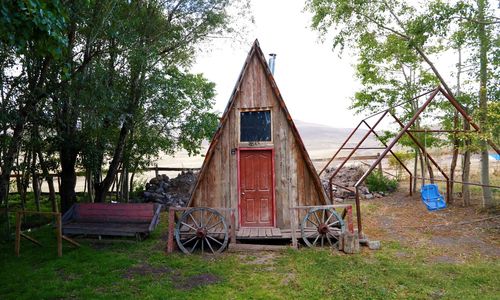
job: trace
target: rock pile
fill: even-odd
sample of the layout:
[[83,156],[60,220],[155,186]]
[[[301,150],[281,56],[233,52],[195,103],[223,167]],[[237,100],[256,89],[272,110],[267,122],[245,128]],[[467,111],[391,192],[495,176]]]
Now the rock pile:
[[[348,187],[353,188],[355,183],[360,179],[366,170],[359,166],[344,166],[334,178],[333,181],[335,184]],[[355,198],[355,193],[338,187],[332,184],[333,191],[334,191],[333,195],[336,202],[341,202],[345,199],[351,199]],[[370,193],[368,187],[363,183],[359,188],[360,193],[363,198],[367,199],[371,199],[375,197],[382,197],[383,195],[376,193]],[[324,188],[327,193],[329,193],[329,179],[336,167],[332,167],[325,170],[325,172],[321,179]]]
[[181,172],[176,178],[170,179],[167,175],[163,174],[153,178],[146,184],[145,191],[143,195],[145,202],[154,202],[162,204],[167,207],[173,206],[176,207],[186,207],[197,179],[197,174],[191,171],[186,172]]

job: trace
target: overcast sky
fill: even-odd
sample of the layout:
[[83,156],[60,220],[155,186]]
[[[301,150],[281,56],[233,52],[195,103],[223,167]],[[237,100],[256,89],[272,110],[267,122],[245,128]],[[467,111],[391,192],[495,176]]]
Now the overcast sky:
[[291,1],[279,0],[252,0],[252,7],[255,23],[248,28],[249,34],[246,42],[240,45],[232,45],[229,41],[222,39],[215,40],[211,51],[199,55],[194,71],[202,73],[210,80],[216,83],[217,96],[216,110],[223,112],[252,43],[257,37],[264,54],[277,53],[275,79],[293,118],[302,121],[328,125],[336,127],[355,127],[361,117],[353,117],[352,112],[348,110],[350,99],[355,91],[357,86],[352,65],[355,61],[349,57],[348,50],[340,59],[337,53],[332,52],[331,45],[320,43],[318,33],[309,29],[311,15],[303,11],[304,1],[295,0]]
[[[210,51],[200,54],[193,71],[204,74],[208,79],[216,83],[217,98],[215,109],[220,112],[224,110],[248,52],[253,42],[257,37],[264,54],[277,53],[275,79],[293,119],[343,128],[351,128],[356,126],[362,118],[348,109],[354,94],[361,86],[354,76],[355,57],[351,57],[349,49],[346,49],[340,58],[338,51],[332,52],[331,41],[324,43],[320,42],[318,32],[310,29],[312,15],[304,10],[304,0],[251,0],[251,3],[255,24],[249,26],[245,43],[235,44],[225,39],[217,39],[213,41]],[[453,70],[456,62],[456,54],[448,52],[437,58],[431,57],[440,70]],[[500,14],[497,0],[489,0],[496,14]],[[449,78],[452,72],[444,72],[445,79],[453,85],[454,79]],[[416,2],[420,0],[408,0]]]

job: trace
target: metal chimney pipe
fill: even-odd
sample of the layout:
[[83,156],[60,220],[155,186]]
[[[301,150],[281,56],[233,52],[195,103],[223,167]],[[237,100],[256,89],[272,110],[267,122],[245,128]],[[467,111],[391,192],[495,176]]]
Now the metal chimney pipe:
[[269,67],[272,74],[274,75],[275,67],[276,54],[274,53],[270,53],[269,56]]

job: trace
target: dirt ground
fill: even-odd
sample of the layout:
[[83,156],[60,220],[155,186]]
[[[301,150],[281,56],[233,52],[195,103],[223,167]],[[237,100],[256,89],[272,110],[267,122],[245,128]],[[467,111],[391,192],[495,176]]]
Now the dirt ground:
[[216,283],[221,281],[221,278],[213,274],[200,274],[187,277],[183,276],[179,271],[174,270],[167,267],[157,267],[147,264],[139,264],[128,269],[121,277],[128,279],[133,279],[137,276],[142,276],[149,275],[155,278],[160,277],[166,275],[170,277],[173,282],[176,289],[185,290],[190,290],[197,287]]
[[[494,259],[500,259],[500,212],[489,213],[483,212],[476,207],[463,207],[458,204],[452,205],[442,211],[429,212],[421,201],[418,194],[411,197],[405,192],[399,191],[391,195],[383,198],[365,201],[363,215],[365,232],[371,240],[392,241],[397,241],[406,246],[429,249],[433,255],[428,259],[438,262],[445,262],[458,263],[467,261],[468,259],[480,257]],[[402,258],[413,254],[401,252]]]

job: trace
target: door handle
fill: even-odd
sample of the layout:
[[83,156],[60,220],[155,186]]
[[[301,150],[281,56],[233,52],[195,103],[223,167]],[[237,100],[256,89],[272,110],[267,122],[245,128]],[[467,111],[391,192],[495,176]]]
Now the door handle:
[[241,195],[245,195],[245,192],[241,192]]

